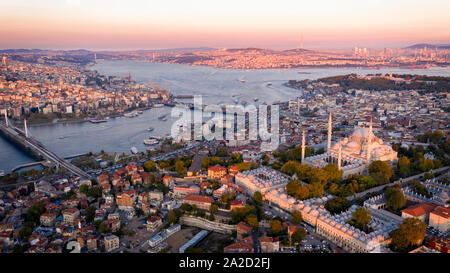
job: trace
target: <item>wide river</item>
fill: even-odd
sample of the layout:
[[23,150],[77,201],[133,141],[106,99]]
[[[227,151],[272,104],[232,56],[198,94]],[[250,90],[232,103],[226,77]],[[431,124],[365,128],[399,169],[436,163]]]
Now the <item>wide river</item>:
[[[202,95],[204,104],[212,103],[216,104],[233,103],[234,98],[240,101],[245,100],[249,103],[254,103],[254,99],[258,98],[260,102],[266,102],[285,101],[298,96],[300,91],[282,86],[282,84],[291,79],[316,79],[322,77],[355,73],[360,74],[383,73],[400,73],[450,76],[450,69],[436,68],[424,70],[394,69],[382,69],[378,70],[362,69],[325,68],[315,69],[278,69],[256,70],[233,70],[208,67],[129,61],[101,61],[89,69],[94,69],[106,75],[126,76],[129,72],[135,81],[145,83],[151,82],[167,89],[175,95],[190,95],[197,94]],[[39,140],[51,150],[62,156],[66,156],[88,152],[98,152],[102,150],[109,152],[122,152],[129,153],[132,146],[144,152],[146,148],[142,141],[150,135],[162,136],[169,133],[174,119],[170,117],[171,108],[167,107],[148,109],[142,114],[133,118],[120,117],[112,118],[105,123],[95,124],[87,122],[82,123],[60,124],[33,127],[29,128],[31,135]],[[7,172],[18,165],[34,161],[32,159],[0,137],[0,170]],[[159,120],[158,116],[168,113],[168,121]],[[151,126],[156,129],[150,133],[146,129]]]

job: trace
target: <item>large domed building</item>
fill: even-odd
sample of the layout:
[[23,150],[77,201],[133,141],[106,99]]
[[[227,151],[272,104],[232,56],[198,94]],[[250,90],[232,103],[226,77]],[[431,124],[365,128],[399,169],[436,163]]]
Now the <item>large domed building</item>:
[[312,167],[321,168],[330,163],[335,163],[344,172],[343,176],[344,178],[353,174],[363,174],[367,169],[371,162],[377,160],[386,161],[391,164],[397,161],[397,152],[393,150],[391,146],[383,143],[383,140],[375,136],[372,129],[372,119],[370,122],[370,128],[356,128],[352,134],[352,135],[341,140],[333,145],[331,145],[332,125],[332,117],[330,112],[328,127],[328,139],[327,152],[323,154],[304,158],[305,141],[305,137],[303,133],[302,146],[302,163]]

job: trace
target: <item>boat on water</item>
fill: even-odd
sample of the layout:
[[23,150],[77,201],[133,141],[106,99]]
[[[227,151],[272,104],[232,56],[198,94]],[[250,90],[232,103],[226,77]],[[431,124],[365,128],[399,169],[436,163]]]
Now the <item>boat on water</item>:
[[164,106],[164,104],[154,104],[153,107],[155,108],[159,108]]
[[155,139],[147,139],[142,142],[146,145],[155,145],[159,143],[159,141]]
[[139,109],[138,114],[143,114],[143,112],[144,111],[140,110]]
[[271,86],[272,84],[272,82],[268,82],[267,85],[267,86]]
[[256,102],[260,99],[256,97],[254,99],[255,103]]
[[57,138],[61,139],[64,139],[66,137],[64,136],[61,136]]
[[243,83],[247,82],[243,79],[239,81],[243,82],[241,83]]
[[2,170],[0,170],[0,177],[4,176],[5,174],[6,173]]
[[164,114],[159,116],[158,115],[158,119],[163,120],[164,121],[168,119],[166,118],[168,114]]
[[97,119],[91,119],[90,122],[96,124],[96,123],[100,123],[107,122],[107,120],[105,119],[99,119],[95,118]]
[[137,111],[135,111],[128,113],[124,114],[124,117],[130,118],[135,117],[139,114]]
[[137,154],[138,152],[137,148],[133,146],[134,147],[130,147],[132,148],[130,149],[132,153],[133,154]]
[[152,131],[154,130],[154,127],[150,127],[146,129],[148,130],[147,131],[151,132]]

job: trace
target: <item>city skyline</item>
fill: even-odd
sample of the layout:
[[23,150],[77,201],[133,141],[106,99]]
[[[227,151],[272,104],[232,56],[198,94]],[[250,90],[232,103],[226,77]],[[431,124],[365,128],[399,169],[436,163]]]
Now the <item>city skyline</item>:
[[302,47],[312,49],[338,49],[356,46],[377,48],[390,47],[402,47],[417,43],[450,44],[450,38],[446,26],[450,25],[450,20],[445,12],[450,6],[449,2],[437,0],[425,3],[419,1],[385,1],[381,0],[357,1],[318,1],[314,3],[298,3],[290,1],[274,2],[261,1],[257,3],[230,1],[226,3],[199,1],[185,3],[181,1],[164,1],[164,3],[154,3],[150,1],[94,1],[74,0],[60,1],[46,0],[37,6],[30,0],[0,3],[3,14],[0,23],[8,27],[0,29],[0,48],[86,49],[97,50],[126,50],[192,47],[213,47],[217,48],[252,47],[283,49]]

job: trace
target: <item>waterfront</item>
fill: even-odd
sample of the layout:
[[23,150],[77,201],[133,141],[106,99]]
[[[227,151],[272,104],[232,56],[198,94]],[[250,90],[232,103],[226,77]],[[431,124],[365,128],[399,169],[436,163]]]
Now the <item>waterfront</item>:
[[[245,100],[249,103],[254,103],[254,97],[259,98],[259,103],[265,102],[284,101],[299,95],[300,91],[283,86],[285,82],[291,79],[316,79],[322,77],[354,73],[363,74],[386,73],[424,74],[431,75],[450,76],[450,70],[439,68],[425,70],[389,69],[372,70],[368,69],[300,69],[234,70],[173,64],[149,63],[130,61],[101,61],[91,69],[95,69],[104,74],[109,75],[126,76],[129,71],[133,79],[139,82],[148,83],[149,79],[163,87],[167,83],[167,89],[175,95],[183,95],[202,94],[204,103],[233,103],[234,97],[240,101]],[[168,121],[159,120],[158,116],[165,114],[170,114],[171,108],[167,107],[145,110],[141,115],[133,118],[119,117],[110,119],[105,123],[93,124],[88,122],[80,123],[59,124],[30,127],[31,134],[50,149],[61,156],[66,156],[88,152],[98,152],[102,150],[109,152],[129,153],[133,145],[140,151],[147,149],[142,141],[150,135],[162,136],[170,132],[170,128],[174,120],[168,115]],[[18,165],[34,161],[2,138],[0,138],[0,170],[7,172]],[[150,127],[155,127],[154,131],[150,132],[145,130]],[[309,74],[299,74],[300,70]]]

